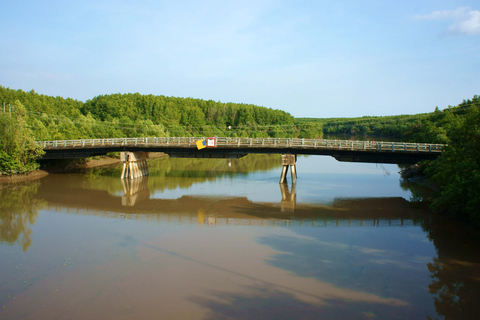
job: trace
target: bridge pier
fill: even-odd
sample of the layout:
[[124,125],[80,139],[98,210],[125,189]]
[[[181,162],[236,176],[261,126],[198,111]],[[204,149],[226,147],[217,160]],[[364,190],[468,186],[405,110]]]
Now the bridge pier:
[[289,165],[290,167],[291,173],[292,183],[296,183],[297,178],[296,169],[296,165],[297,155],[291,154],[282,154],[282,171],[280,179],[280,184],[285,183],[287,182],[286,177],[288,170]]
[[128,178],[132,179],[132,180],[143,176],[147,176],[149,174],[146,160],[149,154],[145,152],[121,152],[121,159],[123,162],[123,167],[121,177],[121,179]]

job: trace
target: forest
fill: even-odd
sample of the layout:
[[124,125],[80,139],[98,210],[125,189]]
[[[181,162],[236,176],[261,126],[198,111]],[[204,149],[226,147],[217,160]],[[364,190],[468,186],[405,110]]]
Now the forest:
[[378,136],[390,137],[395,140],[409,142],[440,143],[448,144],[446,152],[436,160],[421,165],[422,170],[437,187],[431,206],[436,210],[474,221],[480,226],[480,150],[480,97],[476,95],[471,99],[464,100],[456,106],[449,106],[442,110],[436,107],[433,112],[413,115],[378,116],[368,116],[357,118],[296,118],[284,111],[249,104],[227,103],[199,99],[146,95],[137,93],[101,95],[84,102],[68,98],[48,96],[29,91],[16,90],[0,86],[0,174],[12,174],[28,172],[36,169],[38,165],[35,160],[44,152],[36,146],[35,141],[119,137],[179,136],[276,137],[322,138],[324,134],[336,134],[373,137]]
[[457,106],[449,106],[441,111],[437,106],[433,112],[411,115],[377,116],[366,116],[358,118],[326,118],[322,119],[312,118],[296,118],[295,123],[299,126],[317,125],[322,128],[323,135],[331,134],[353,136],[361,136],[363,135],[372,137],[379,136],[395,138],[399,140],[407,142],[432,143],[448,143],[449,139],[447,133],[454,124],[464,117],[470,108],[478,108],[480,105],[480,96],[474,96],[472,100],[465,100]]
[[23,105],[27,111],[25,120],[37,140],[54,140],[121,137],[172,136],[227,136],[258,137],[318,136],[320,132],[308,132],[294,125],[294,117],[285,111],[245,104],[225,103],[198,99],[134,94],[115,94],[98,96],[84,102],[62,97],[54,97],[37,94],[34,90],[27,92],[0,87],[0,103],[13,105],[17,101]]

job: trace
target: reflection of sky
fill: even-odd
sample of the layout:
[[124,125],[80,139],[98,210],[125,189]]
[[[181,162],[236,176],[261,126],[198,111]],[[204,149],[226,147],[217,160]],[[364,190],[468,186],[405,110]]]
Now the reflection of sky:
[[[61,318],[67,306],[73,317],[86,314],[92,319],[104,317],[118,318],[130,312],[131,318],[199,318],[206,319],[249,318],[253,309],[265,319],[293,318],[344,319],[375,318],[425,319],[425,315],[435,315],[433,296],[427,291],[432,279],[426,265],[436,256],[435,249],[420,226],[389,227],[381,224],[375,227],[345,227],[329,224],[325,226],[310,225],[300,228],[295,223],[266,227],[237,224],[206,224],[204,219],[209,209],[221,211],[222,206],[207,208],[190,206],[191,214],[180,224],[181,214],[145,215],[141,219],[136,215],[120,214],[113,219],[99,210],[73,209],[52,207],[40,211],[36,223],[31,226],[33,243],[26,253],[19,247],[0,245],[0,267],[0,283],[7,283],[8,293],[14,292],[15,299],[0,294],[0,302],[7,305],[6,318],[19,318],[19,314],[28,314],[30,319]],[[399,187],[397,166],[378,166],[374,164],[340,163],[329,157],[299,157],[297,167],[299,175],[296,190],[298,201],[312,203],[352,197],[399,197],[408,194]],[[178,198],[187,195],[246,197],[253,201],[281,203],[278,167],[268,172],[256,172],[194,184],[186,189],[169,190],[155,193],[156,198]],[[238,200],[235,204],[235,213],[246,216],[261,212],[263,206],[267,212],[280,212],[279,208],[259,205],[253,211],[250,204]],[[56,182],[59,186],[79,184],[75,176],[66,176]],[[89,189],[84,201],[95,203]],[[42,305],[52,306],[47,316]],[[273,309],[282,312],[267,316]],[[158,206],[159,213],[166,209]]]
[[[297,203],[330,203],[336,198],[366,198],[389,197],[402,197],[406,199],[410,198],[410,192],[402,189],[399,184],[398,165],[339,162],[328,156],[311,156],[307,157],[299,157],[297,163],[297,174],[298,178],[296,186]],[[175,199],[184,195],[199,196],[234,196],[247,197],[250,201],[261,202],[277,202],[282,199],[278,189],[281,167],[265,172],[252,172],[245,176],[239,176],[234,179],[228,178],[222,178],[212,181],[195,184],[186,189],[165,190],[161,192],[156,192],[151,195],[152,198]],[[291,183],[291,177],[289,172],[286,179]]]
[[[425,318],[425,314],[433,314],[431,297],[426,289],[429,279],[425,264],[434,251],[431,243],[421,243],[423,233],[420,228],[267,228],[244,226],[207,227],[200,225],[172,225],[152,219],[151,223],[140,222],[134,219],[108,219],[98,216],[43,210],[38,221],[33,227],[35,238],[33,247],[25,254],[16,249],[14,264],[28,270],[16,277],[27,284],[24,290],[18,289],[15,299],[8,298],[6,318],[18,318],[19,313],[30,319],[61,318],[66,312],[74,318],[84,314],[93,319],[102,317],[148,319],[155,318],[224,319],[228,318],[255,319],[292,319],[302,317],[308,319],[358,319],[367,315],[382,319],[400,313],[399,319]],[[6,261],[14,272],[12,260]],[[13,249],[3,246],[4,251]]]
[[368,292],[382,297],[399,299],[415,306],[416,310],[404,311],[422,314],[435,314],[435,310],[427,288],[430,282],[428,269],[424,266],[436,256],[435,249],[431,243],[425,240],[425,234],[420,227],[402,228],[363,228],[289,229],[299,234],[292,236],[263,236],[258,239],[259,243],[270,246],[278,252],[267,262],[272,266],[292,272],[301,277],[313,278],[339,287]]

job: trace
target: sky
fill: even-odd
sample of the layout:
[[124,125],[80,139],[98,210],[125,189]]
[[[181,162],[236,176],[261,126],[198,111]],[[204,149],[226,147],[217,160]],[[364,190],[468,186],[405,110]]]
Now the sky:
[[116,93],[138,93],[251,104],[286,111],[296,117],[343,117],[374,116],[423,113],[456,105],[480,93],[480,2],[456,0],[373,0],[331,1],[229,0],[111,1],[93,0],[61,1],[0,0],[0,86],[85,101],[100,95]]

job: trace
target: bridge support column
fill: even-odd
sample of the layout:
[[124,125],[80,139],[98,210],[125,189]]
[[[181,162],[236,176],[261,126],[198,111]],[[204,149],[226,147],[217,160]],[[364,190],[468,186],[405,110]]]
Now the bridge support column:
[[121,152],[121,159],[123,162],[123,167],[121,177],[121,179],[135,179],[143,176],[147,176],[149,174],[147,165],[146,160],[149,154],[145,152]]
[[291,173],[292,183],[296,183],[297,178],[296,169],[296,165],[297,155],[291,154],[283,154],[282,157],[282,171],[280,179],[280,183],[286,183],[287,181],[286,177],[288,170],[289,165],[290,167]]

